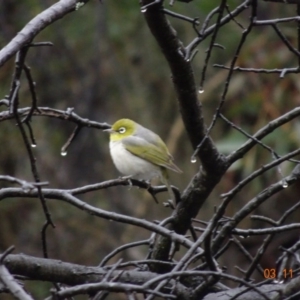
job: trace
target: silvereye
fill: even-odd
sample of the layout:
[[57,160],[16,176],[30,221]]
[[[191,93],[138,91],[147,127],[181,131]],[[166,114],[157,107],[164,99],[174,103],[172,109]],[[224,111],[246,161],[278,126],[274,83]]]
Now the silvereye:
[[172,194],[168,181],[168,174],[167,169],[180,173],[182,172],[173,162],[173,157],[169,152],[166,145],[159,136],[150,130],[129,119],[120,119],[113,124],[111,129],[104,130],[110,133],[110,152],[114,163],[116,167],[123,175],[130,176],[140,179],[146,180],[150,180],[155,177],[160,177],[161,181],[166,185],[171,196]]

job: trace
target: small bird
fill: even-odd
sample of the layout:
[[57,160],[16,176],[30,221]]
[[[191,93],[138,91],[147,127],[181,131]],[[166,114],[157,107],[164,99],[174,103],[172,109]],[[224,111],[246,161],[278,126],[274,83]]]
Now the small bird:
[[150,180],[155,177],[160,177],[161,180],[167,187],[171,197],[172,197],[172,192],[168,180],[168,169],[179,173],[183,173],[173,162],[173,157],[169,152],[166,145],[159,136],[150,130],[135,122],[129,119],[120,119],[114,123],[110,129],[103,130],[110,133],[110,153],[113,161],[116,167],[123,175],[138,178],[136,179]]

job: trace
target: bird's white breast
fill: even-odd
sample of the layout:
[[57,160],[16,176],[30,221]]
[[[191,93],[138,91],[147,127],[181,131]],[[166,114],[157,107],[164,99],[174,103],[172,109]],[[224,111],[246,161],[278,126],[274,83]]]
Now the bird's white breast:
[[116,167],[122,174],[127,176],[131,175],[136,178],[147,180],[149,180],[155,177],[160,176],[161,172],[159,167],[147,161],[132,154],[125,149],[121,141],[110,141],[110,152],[114,163]]

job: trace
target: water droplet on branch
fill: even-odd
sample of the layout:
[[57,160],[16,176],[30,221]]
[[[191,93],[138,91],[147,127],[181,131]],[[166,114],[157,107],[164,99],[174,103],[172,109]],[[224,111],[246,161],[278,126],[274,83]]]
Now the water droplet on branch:
[[67,151],[61,151],[61,156],[66,156],[67,155]]
[[197,160],[194,156],[192,157],[191,158],[191,163],[196,163],[197,161]]
[[288,186],[288,184],[286,180],[282,180],[282,186],[283,188],[287,188]]

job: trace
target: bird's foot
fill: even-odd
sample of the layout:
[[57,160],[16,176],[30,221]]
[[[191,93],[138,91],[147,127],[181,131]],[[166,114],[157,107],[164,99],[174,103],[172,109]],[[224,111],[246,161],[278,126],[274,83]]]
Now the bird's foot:
[[131,189],[133,185],[131,180],[132,176],[133,175],[130,175],[126,176],[120,176],[119,179],[126,180],[127,181],[129,186],[129,191]]
[[151,182],[150,180],[142,180],[145,184],[147,187],[145,188],[149,191],[150,188],[152,187]]
[[167,202],[163,202],[163,205],[166,207],[168,207],[174,210],[175,208],[175,207],[174,203],[172,199],[168,199],[170,200],[167,200]]

